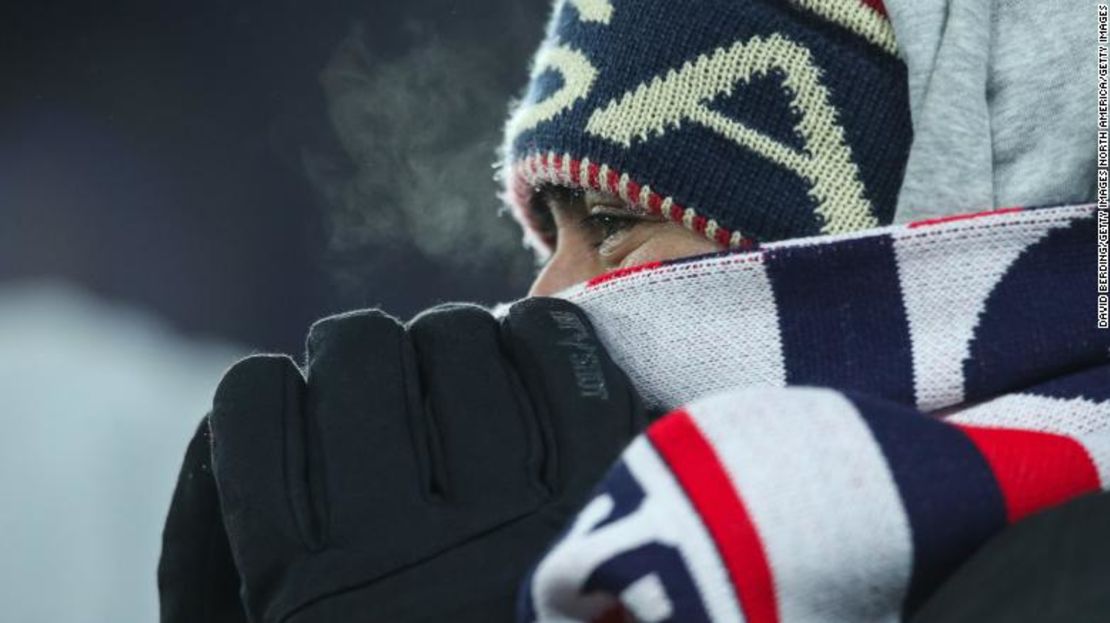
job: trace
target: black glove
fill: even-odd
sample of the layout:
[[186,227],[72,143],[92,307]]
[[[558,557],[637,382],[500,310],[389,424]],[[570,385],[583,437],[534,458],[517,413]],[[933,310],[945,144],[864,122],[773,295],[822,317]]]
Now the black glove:
[[231,547],[244,584],[244,602],[253,622],[438,621],[493,623],[512,620],[516,593],[525,572],[568,520],[625,445],[646,425],[646,417],[629,382],[604,352],[584,314],[564,300],[532,299],[514,305],[502,321],[477,306],[444,306],[426,312],[405,327],[383,313],[368,310],[318,321],[308,337],[307,381],[289,358],[257,355],[231,368],[218,388],[211,417],[214,469]]
[[157,572],[162,623],[247,623],[247,618],[239,596],[240,580],[234,565],[220,512],[218,495],[210,467],[210,447],[208,419],[204,417],[187,449],[163,533],[163,546]]

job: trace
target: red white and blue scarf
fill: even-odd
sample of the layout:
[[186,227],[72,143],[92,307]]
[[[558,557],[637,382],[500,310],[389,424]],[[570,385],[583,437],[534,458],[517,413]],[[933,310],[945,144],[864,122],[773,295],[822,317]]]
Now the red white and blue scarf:
[[528,576],[521,594],[521,621],[728,621],[760,623],[896,621],[912,610],[988,538],[1031,513],[1110,486],[1110,332],[1096,329],[1096,236],[1093,206],[1070,206],[953,217],[850,234],[770,244],[758,251],[655,264],[604,276],[565,294],[589,314],[610,351],[651,404],[673,410],[632,444],[598,487],[596,494]]

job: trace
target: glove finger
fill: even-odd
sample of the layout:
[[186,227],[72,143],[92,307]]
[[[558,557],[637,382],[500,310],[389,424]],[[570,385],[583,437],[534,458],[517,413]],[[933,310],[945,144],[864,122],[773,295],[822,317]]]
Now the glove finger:
[[441,461],[445,478],[443,496],[448,503],[457,502],[488,510],[496,509],[507,515],[535,508],[545,493],[540,477],[541,446],[533,414],[523,388],[511,374],[501,348],[499,323],[485,309],[471,305],[449,305],[432,309],[413,320],[408,330],[416,350],[425,402],[424,416],[429,419],[442,454],[432,459]]
[[[327,490],[328,540],[353,543],[366,534],[388,535],[411,523],[416,508],[424,502],[422,483],[426,482],[424,462],[418,458],[414,440],[420,431],[413,431],[410,414],[419,398],[412,383],[416,379],[412,348],[399,322],[380,311],[361,311],[324,319],[314,324],[308,339],[308,397],[313,429],[319,437]],[[388,550],[388,537],[382,545]]]
[[560,299],[532,298],[513,305],[503,320],[506,344],[526,386],[538,405],[537,410],[550,428],[554,446],[548,457],[555,487],[564,493],[578,496],[584,495],[603,474],[625,446],[647,423],[638,397],[624,373],[609,357],[584,313],[571,303]]
[[[238,568],[251,593],[260,585],[270,585],[276,574],[304,552],[304,509],[295,492],[287,489],[287,482],[297,488],[296,482],[303,477],[303,456],[296,433],[301,418],[304,381],[295,364],[285,356],[252,356],[237,363],[225,374],[216,391],[211,417],[212,459],[225,525]],[[248,595],[248,600],[261,599],[259,595]]]
[[239,598],[239,576],[232,559],[221,516],[216,485],[210,469],[211,458],[208,420],[207,415],[201,422],[187,449],[163,532],[163,545],[157,572],[162,623],[191,623],[195,621],[210,621],[222,623],[246,623],[246,616]]

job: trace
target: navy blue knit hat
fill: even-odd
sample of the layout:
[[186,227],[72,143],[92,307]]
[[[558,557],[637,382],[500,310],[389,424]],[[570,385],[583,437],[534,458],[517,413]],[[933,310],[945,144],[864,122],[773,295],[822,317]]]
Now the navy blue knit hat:
[[536,56],[529,89],[507,124],[503,170],[507,201],[541,253],[554,243],[543,238],[531,203],[535,188],[547,184],[601,190],[668,217],[726,246],[747,247],[759,242],[863,229],[891,223],[911,139],[906,71],[896,52],[893,33],[880,0],[557,0],[545,41]]

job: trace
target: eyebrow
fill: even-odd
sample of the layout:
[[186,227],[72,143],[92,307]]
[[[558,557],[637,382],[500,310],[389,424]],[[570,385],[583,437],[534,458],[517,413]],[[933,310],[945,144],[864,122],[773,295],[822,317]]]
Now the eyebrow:
[[558,201],[567,203],[585,196],[585,190],[552,184],[544,184],[536,189],[533,195],[533,200],[542,203],[545,210],[549,201]]
[[556,236],[557,230],[551,210],[552,203],[570,207],[576,202],[581,202],[580,207],[586,209],[586,198],[591,192],[612,200],[611,207],[622,209],[628,213],[646,217],[651,216],[647,208],[638,204],[629,202],[612,193],[594,190],[563,186],[549,183],[536,187],[531,198],[531,211],[540,219],[543,235],[550,235],[553,240]]

